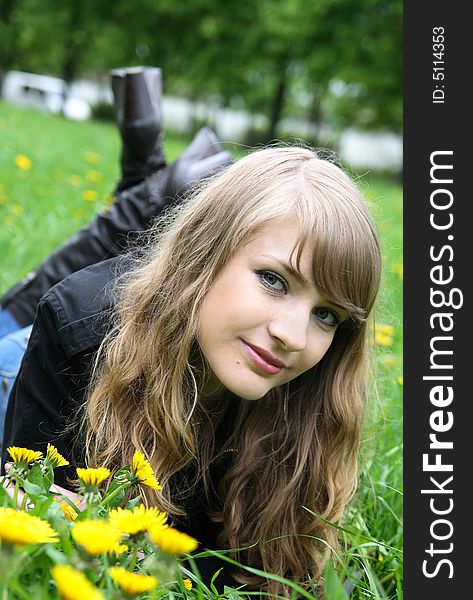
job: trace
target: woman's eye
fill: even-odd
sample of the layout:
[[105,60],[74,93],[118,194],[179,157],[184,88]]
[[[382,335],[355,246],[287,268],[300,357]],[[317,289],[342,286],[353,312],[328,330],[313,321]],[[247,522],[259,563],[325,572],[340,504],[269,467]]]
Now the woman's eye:
[[258,271],[257,274],[260,280],[265,286],[273,291],[286,293],[287,289],[287,284],[285,280],[280,276],[273,272],[269,271]]
[[319,320],[325,325],[329,327],[336,327],[339,323],[339,319],[337,315],[332,310],[325,308],[318,308],[313,312]]

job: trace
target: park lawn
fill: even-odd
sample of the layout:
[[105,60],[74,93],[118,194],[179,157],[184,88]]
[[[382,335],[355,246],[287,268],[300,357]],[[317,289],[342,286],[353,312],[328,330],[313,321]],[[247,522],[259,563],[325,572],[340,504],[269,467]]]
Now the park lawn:
[[[120,141],[118,131],[113,123],[103,122],[78,122],[67,120],[59,116],[48,116],[31,109],[13,107],[0,101],[0,256],[3,260],[0,276],[0,293],[38,263],[63,241],[88,222],[96,212],[104,207],[110,199],[119,174],[118,162],[120,150]],[[185,142],[170,138],[164,141],[168,159],[173,160],[185,147]],[[22,160],[23,155],[32,162]]]
[[[383,284],[375,316],[377,328],[372,327],[371,346],[373,351],[372,380],[377,382],[368,400],[367,423],[362,450],[359,488],[344,521],[347,552],[342,560],[346,572],[359,572],[360,578],[352,598],[402,598],[402,194],[400,185],[392,179],[365,172],[358,174],[358,183],[370,202],[381,241],[383,256]],[[61,117],[44,115],[34,110],[14,107],[0,101],[0,294],[36,265],[64,240],[90,221],[93,215],[111,201],[111,193],[118,177],[119,136],[114,123],[68,121]],[[164,147],[169,161],[174,160],[187,145],[186,141],[165,133]]]

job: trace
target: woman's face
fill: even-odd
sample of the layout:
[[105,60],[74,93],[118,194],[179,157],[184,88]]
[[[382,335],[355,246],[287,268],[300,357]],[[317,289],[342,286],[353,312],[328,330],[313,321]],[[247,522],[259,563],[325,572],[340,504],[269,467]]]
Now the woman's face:
[[214,282],[203,301],[198,330],[198,342],[211,370],[211,374],[204,391],[211,394],[225,388],[238,396],[248,400],[259,399],[271,389],[289,382],[318,363],[330,347],[338,323],[347,317],[346,311],[320,294],[312,280],[313,243],[308,242],[304,248],[300,265],[303,281],[289,262],[299,235],[299,226],[295,218],[287,221],[272,221],[238,249]]

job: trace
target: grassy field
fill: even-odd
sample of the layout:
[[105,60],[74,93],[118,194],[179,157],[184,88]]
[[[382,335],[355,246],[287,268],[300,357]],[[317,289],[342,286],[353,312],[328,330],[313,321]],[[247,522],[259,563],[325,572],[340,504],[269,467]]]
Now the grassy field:
[[[363,446],[359,489],[344,520],[346,551],[340,558],[343,573],[359,574],[352,598],[400,599],[402,595],[402,255],[402,196],[400,186],[392,181],[360,172],[358,183],[368,198],[373,211],[382,243],[384,267],[382,291],[376,312],[376,328],[373,332],[373,347],[374,355],[372,379],[376,384],[369,401],[367,424]],[[16,108],[0,103],[0,294],[38,263],[110,201],[110,193],[118,176],[119,136],[113,124],[92,122],[79,123],[44,115],[31,110]],[[170,162],[186,147],[186,142],[166,135],[165,149]],[[344,598],[334,594],[327,599]]]

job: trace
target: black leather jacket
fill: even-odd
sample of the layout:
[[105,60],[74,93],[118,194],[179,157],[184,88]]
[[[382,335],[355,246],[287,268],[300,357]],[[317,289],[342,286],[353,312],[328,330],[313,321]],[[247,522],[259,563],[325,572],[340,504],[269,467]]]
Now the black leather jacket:
[[[70,467],[55,469],[55,483],[70,488],[67,478],[76,479],[75,467],[84,465],[83,449],[76,422],[78,408],[83,401],[95,354],[110,324],[110,310],[114,302],[113,283],[117,275],[130,267],[129,255],[122,255],[90,266],[67,277],[48,291],[41,299],[24,359],[12,390],[6,415],[3,445],[2,466],[10,459],[6,451],[9,446],[18,446],[45,452],[49,441],[72,463]],[[216,548],[219,528],[210,517],[210,512],[223,508],[216,494],[210,503],[201,489],[196,489],[195,494],[184,506],[188,516],[173,523],[177,528],[190,534],[201,543],[201,548]],[[225,568],[217,580],[218,587],[225,585],[233,586],[238,585],[231,577],[228,564],[211,558],[198,560],[199,569],[207,583],[217,568]],[[223,454],[211,470],[211,478],[216,488],[227,467],[232,454]],[[218,434],[218,440],[227,440],[231,433],[233,418],[230,413]],[[179,494],[180,483],[188,474],[180,472],[170,481],[171,495]]]
[[81,229],[54,252],[36,269],[27,274],[22,280],[11,288],[2,298],[2,308],[8,309],[22,327],[32,323],[38,301],[47,290],[68,275],[98,261],[113,257],[124,252],[134,232],[142,231],[150,226],[154,217],[158,215],[170,199],[160,192],[167,169],[158,172],[147,180],[119,194],[109,210],[100,212],[89,225]]
[[27,349],[10,396],[5,422],[2,464],[8,459],[6,452],[7,446],[14,445],[44,451],[49,441],[74,465],[69,469],[56,469],[56,483],[68,487],[66,476],[76,477],[74,467],[83,466],[82,446],[74,428],[69,428],[83,399],[91,371],[93,357],[107,330],[107,311],[114,305],[110,284],[115,278],[119,264],[126,264],[126,258],[109,259],[88,267],[71,275],[49,290],[40,301]]

